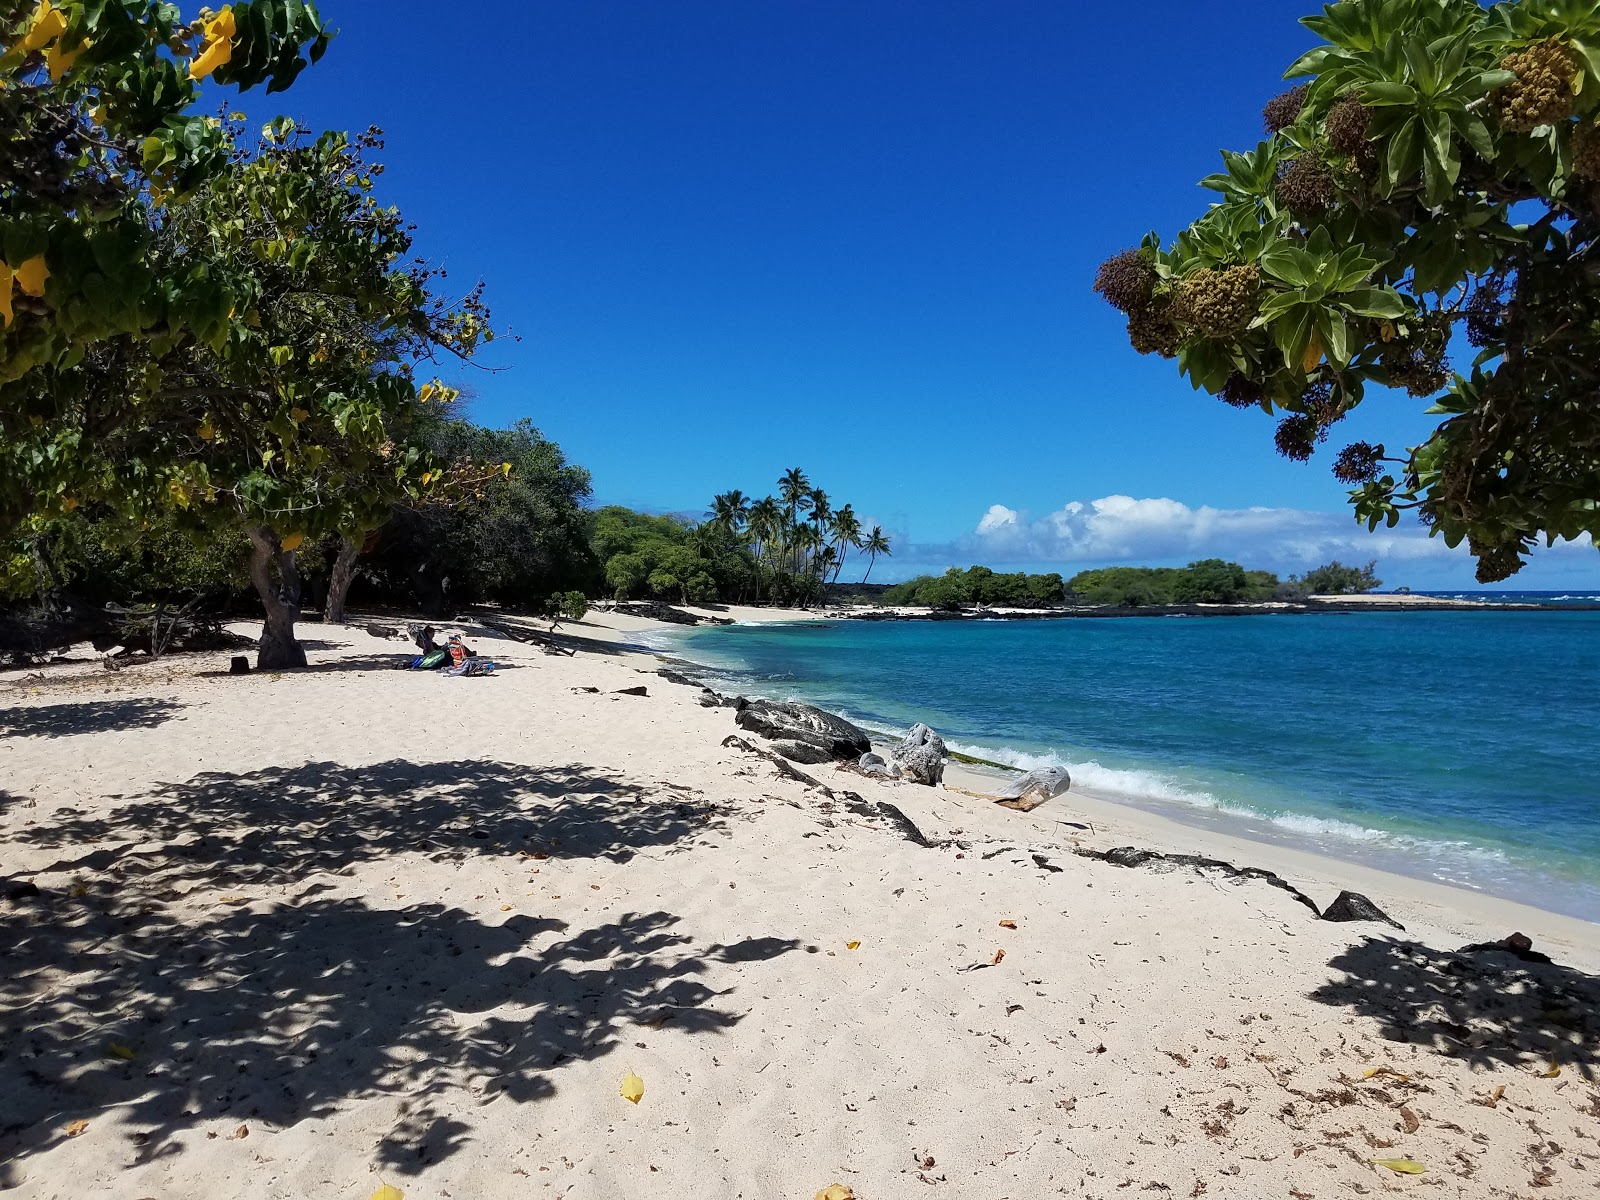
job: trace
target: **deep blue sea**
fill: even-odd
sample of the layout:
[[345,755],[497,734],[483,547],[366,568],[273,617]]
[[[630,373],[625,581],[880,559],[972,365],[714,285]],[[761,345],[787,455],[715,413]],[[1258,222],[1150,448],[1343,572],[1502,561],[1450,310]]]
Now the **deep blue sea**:
[[1014,765],[1065,764],[1079,790],[1174,817],[1489,892],[1600,922],[1600,612],[1563,610],[1558,603],[1537,612],[1474,611],[1002,621],[827,622],[695,629],[659,646],[706,667],[717,689],[808,701],[887,733],[926,721],[959,750]]

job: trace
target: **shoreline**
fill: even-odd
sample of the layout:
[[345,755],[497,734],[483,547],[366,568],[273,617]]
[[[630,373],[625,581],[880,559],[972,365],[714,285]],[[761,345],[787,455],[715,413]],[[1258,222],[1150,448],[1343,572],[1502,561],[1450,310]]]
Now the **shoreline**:
[[[1093,805],[1106,825],[1143,831],[1153,849],[1167,852],[1208,854],[1251,865],[1297,874],[1330,887],[1342,874],[1361,873],[1370,886],[1405,896],[1430,913],[1448,912],[1452,905],[1506,905],[1505,919],[1513,921],[1518,914],[1543,914],[1559,923],[1574,922],[1600,939],[1600,918],[1535,902],[1534,896],[1563,886],[1561,877],[1542,874],[1536,866],[1517,869],[1528,878],[1526,887],[1508,895],[1426,875],[1426,860],[1399,847],[1365,848],[1352,843],[1346,852],[1311,833],[1276,828],[1272,816],[1215,808],[1189,807],[1177,802],[1083,789],[1076,780],[1067,796],[1057,799]],[[982,792],[999,779],[1025,770],[972,751],[952,751],[946,777],[959,786]],[[646,648],[653,654],[669,657],[675,669],[723,672],[729,668],[693,660],[674,636],[683,630],[665,630],[674,649]],[[841,619],[835,615],[757,610],[774,615],[753,619],[744,614],[736,624],[802,623]],[[899,734],[869,725],[864,727],[879,753],[894,743]],[[784,689],[757,689],[751,695],[771,699],[792,698]],[[1415,888],[1428,889],[1428,895],[1412,895]],[[1581,940],[1583,931],[1567,933]]]
[[1315,598],[1305,601],[1257,601],[1232,604],[1180,604],[1131,607],[1096,605],[1043,609],[994,608],[935,611],[922,606],[845,606],[831,614],[832,619],[867,621],[947,621],[1101,619],[1149,617],[1204,617],[1209,618],[1259,616],[1341,615],[1372,613],[1459,611],[1468,612],[1600,612],[1600,603],[1576,602],[1546,605],[1523,602],[1498,602],[1429,597],[1355,597]]

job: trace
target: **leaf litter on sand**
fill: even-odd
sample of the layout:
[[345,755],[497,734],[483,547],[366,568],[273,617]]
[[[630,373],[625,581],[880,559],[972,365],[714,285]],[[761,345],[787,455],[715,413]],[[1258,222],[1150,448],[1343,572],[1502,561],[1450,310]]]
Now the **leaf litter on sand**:
[[846,948],[853,951],[859,949],[862,944],[860,940],[853,940],[845,942]]
[[856,1200],[855,1194],[849,1186],[838,1184],[833,1184],[816,1193],[814,1200]]
[[75,1137],[81,1134],[87,1130],[89,1126],[88,1120],[84,1119],[71,1121],[65,1128],[66,1137]]
[[391,1185],[383,1184],[371,1195],[370,1200],[404,1200],[404,1194],[402,1190]]

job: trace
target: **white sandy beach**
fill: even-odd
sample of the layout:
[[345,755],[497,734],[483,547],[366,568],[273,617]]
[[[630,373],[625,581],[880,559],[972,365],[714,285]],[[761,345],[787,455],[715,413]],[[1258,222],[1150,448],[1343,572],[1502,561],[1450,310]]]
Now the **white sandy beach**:
[[[821,789],[780,777],[766,759],[723,745],[735,721],[621,646],[654,624],[601,612],[561,631],[586,640],[564,658],[472,626],[468,637],[504,667],[493,679],[395,672],[407,648],[355,628],[305,626],[311,670],[228,677],[225,653],[146,663],[112,674],[93,664],[0,674],[0,881],[35,881],[41,894],[0,904],[0,1187],[23,1197],[367,1197],[384,1182],[410,1197],[810,1197],[837,1182],[859,1197],[1332,1197],[1413,1192],[1426,1197],[1591,1197],[1600,1181],[1600,927],[1474,894],[1186,826],[1070,793],[1026,816],[947,792],[808,767]],[[1129,845],[1269,868],[1325,906],[1342,887],[1366,894],[1407,927],[1322,922],[1284,889],[1185,868],[1119,867],[1071,852]],[[1524,932],[1555,966],[1452,950]],[[935,849],[908,840],[879,803],[898,807]],[[644,1081],[637,1106],[618,1093],[629,1071]],[[1414,1160],[1424,1173],[1403,1175],[1372,1160]],[[984,777],[951,771],[949,780],[981,791]]]

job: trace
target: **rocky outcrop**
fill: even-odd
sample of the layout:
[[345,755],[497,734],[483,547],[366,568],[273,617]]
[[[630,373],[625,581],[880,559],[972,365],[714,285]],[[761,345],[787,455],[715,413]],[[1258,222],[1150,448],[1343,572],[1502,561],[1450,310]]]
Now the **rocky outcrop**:
[[1338,896],[1321,914],[1321,919],[1334,922],[1367,921],[1386,923],[1404,931],[1404,926],[1390,917],[1364,895],[1346,890],[1340,892]]
[[739,726],[771,741],[773,749],[790,761],[807,764],[857,759],[871,749],[867,733],[842,718],[812,706],[795,703],[754,700],[738,710],[735,720]]
[[1069,771],[1061,767],[1046,767],[1030,771],[995,792],[998,804],[1021,811],[1027,812],[1069,790],[1071,782]]
[[930,786],[938,786],[942,781],[945,764],[948,758],[948,751],[941,737],[926,725],[919,723],[912,727],[904,739],[890,750],[895,777]]

